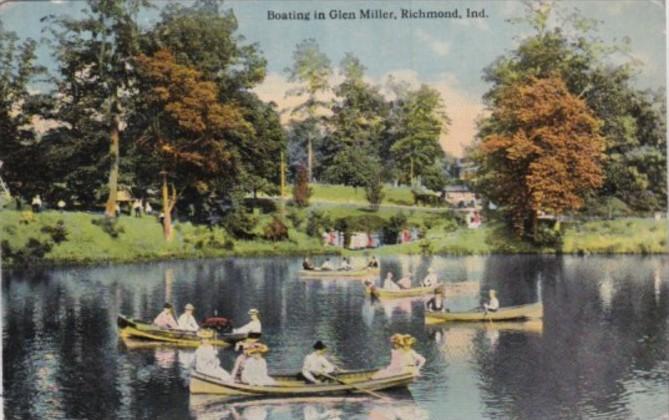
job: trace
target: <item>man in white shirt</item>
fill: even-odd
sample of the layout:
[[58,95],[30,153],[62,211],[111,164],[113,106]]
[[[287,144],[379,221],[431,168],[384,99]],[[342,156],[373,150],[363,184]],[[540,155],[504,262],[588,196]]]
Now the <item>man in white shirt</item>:
[[325,353],[327,349],[326,345],[320,340],[313,345],[314,352],[305,357],[302,370],[303,377],[310,383],[318,383],[322,382],[316,377],[323,375],[329,375],[336,371],[337,369],[332,363],[325,358]]
[[251,309],[248,313],[252,320],[245,325],[241,327],[233,329],[233,333],[240,334],[247,334],[252,332],[257,333],[261,333],[262,331],[261,323],[259,317],[259,311],[256,309]]
[[187,331],[199,331],[199,326],[195,319],[193,315],[194,307],[192,304],[188,303],[185,307],[184,313],[179,317],[177,321],[179,329]]
[[486,312],[496,312],[499,308],[499,302],[497,298],[496,297],[496,292],[494,289],[490,289],[489,294],[489,300],[488,302],[483,304],[483,307]]

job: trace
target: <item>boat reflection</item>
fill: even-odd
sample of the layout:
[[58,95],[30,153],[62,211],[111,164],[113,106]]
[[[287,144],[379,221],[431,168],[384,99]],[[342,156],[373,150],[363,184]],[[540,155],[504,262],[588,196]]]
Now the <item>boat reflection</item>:
[[[244,398],[227,398],[218,396],[196,395],[190,395],[190,410],[193,417],[200,419],[260,419],[277,418],[315,420],[333,420],[350,418],[350,413],[355,413],[361,418],[381,420],[402,419],[420,420],[429,418],[427,411],[418,407],[408,390],[398,390],[383,393],[393,399],[389,402],[381,401],[369,396],[361,395],[350,395],[338,397],[315,397],[265,398],[250,397]],[[346,406],[346,413],[342,410]]]

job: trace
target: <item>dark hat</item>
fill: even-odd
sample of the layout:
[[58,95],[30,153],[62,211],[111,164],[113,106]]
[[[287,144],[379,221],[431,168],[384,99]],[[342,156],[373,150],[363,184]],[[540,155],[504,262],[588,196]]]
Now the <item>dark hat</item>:
[[322,341],[318,340],[313,346],[313,347],[315,350],[319,350],[326,349],[327,347]]
[[261,333],[255,332],[250,332],[247,334],[247,338],[257,339],[261,337],[262,335]]
[[169,303],[165,303],[163,307],[165,309],[171,309],[172,307],[173,306]]

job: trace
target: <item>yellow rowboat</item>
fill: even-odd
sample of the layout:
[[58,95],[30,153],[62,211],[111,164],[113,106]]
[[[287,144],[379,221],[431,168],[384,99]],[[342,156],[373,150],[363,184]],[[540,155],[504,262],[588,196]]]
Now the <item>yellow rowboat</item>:
[[422,287],[416,288],[395,290],[391,290],[380,288],[373,286],[366,286],[366,293],[375,297],[380,298],[396,298],[415,297],[419,297],[429,295],[434,293],[435,289],[442,287],[441,283],[431,287]]
[[427,330],[433,332],[441,331],[447,333],[458,330],[462,330],[466,329],[471,330],[496,331],[505,332],[517,332],[542,335],[543,331],[543,319],[528,319],[530,320],[512,321],[482,322],[463,322],[455,321],[444,324],[431,324],[426,326]]
[[301,270],[297,273],[300,277],[309,278],[348,278],[365,277],[374,275],[378,275],[380,272],[380,268],[372,268],[374,269],[354,270],[349,271],[339,270]]
[[[167,345],[181,347],[198,347],[201,342],[201,338],[197,336],[195,332],[166,329],[158,327],[148,323],[136,320],[132,320],[120,314],[117,318],[117,324],[119,328],[119,334],[129,348],[151,347],[151,343],[156,346],[161,345]],[[226,347],[236,342],[246,338],[247,334],[215,334],[215,331],[213,337],[210,341],[213,346]]]
[[471,311],[473,312],[425,312],[425,324],[433,324],[456,321],[461,322],[501,321],[519,321],[531,319],[538,319],[543,318],[543,307],[542,303],[536,303],[532,304],[501,308],[495,312]]
[[365,393],[361,390],[374,391],[406,387],[415,380],[416,376],[411,372],[375,379],[371,378],[377,370],[342,372],[336,376],[342,383],[335,382],[331,383],[308,384],[297,378],[297,374],[285,375],[271,375],[278,382],[274,385],[268,386],[257,386],[238,383],[224,382],[217,378],[195,371],[191,371],[190,384],[190,394],[211,394],[231,396],[278,397],[276,396],[291,397],[318,396],[357,393]]

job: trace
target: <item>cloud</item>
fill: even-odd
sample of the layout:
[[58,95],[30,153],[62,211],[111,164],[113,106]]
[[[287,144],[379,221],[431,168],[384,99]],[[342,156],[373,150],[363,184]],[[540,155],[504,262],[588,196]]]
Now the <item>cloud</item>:
[[416,33],[417,38],[423,43],[424,43],[437,55],[443,57],[447,56],[450,50],[450,43],[446,41],[441,41],[435,38],[424,30],[419,29]]
[[[476,119],[485,111],[480,97],[467,94],[457,88],[459,83],[456,76],[451,73],[443,73],[431,79],[422,79],[416,71],[409,69],[396,69],[376,78],[367,77],[366,80],[371,84],[384,87],[389,77],[391,76],[397,81],[407,82],[415,88],[425,83],[440,92],[446,107],[446,112],[451,120],[451,124],[448,128],[448,133],[440,135],[440,143],[445,151],[456,156],[462,156],[465,148],[474,140],[477,131],[476,126]],[[286,92],[298,86],[289,82],[283,75],[276,73],[269,73],[263,83],[254,88],[254,92],[263,100],[275,102],[280,113],[282,123],[287,124],[291,119],[295,119],[290,110],[304,101],[304,97],[286,96]],[[326,100],[331,100],[335,97],[331,91],[320,98]],[[336,85],[342,78],[334,76],[330,85]],[[383,87],[382,91],[385,95],[390,96],[389,92]]]

